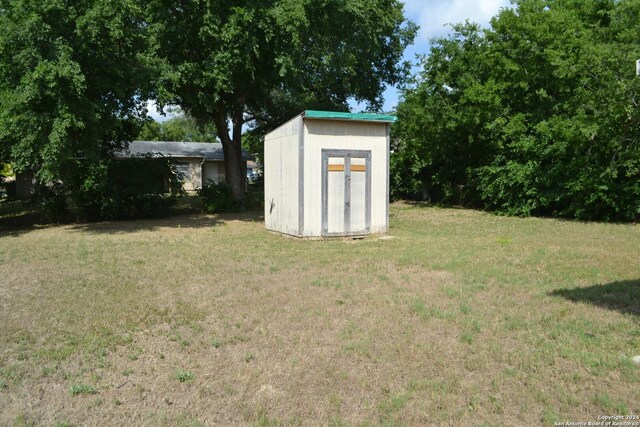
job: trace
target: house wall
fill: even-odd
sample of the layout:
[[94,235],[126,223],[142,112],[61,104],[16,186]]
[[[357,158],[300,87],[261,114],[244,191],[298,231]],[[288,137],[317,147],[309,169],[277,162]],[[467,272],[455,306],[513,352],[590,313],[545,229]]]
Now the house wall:
[[183,171],[187,173],[187,176],[183,182],[183,188],[187,191],[194,191],[199,189],[210,179],[217,183],[221,183],[225,181],[225,176],[224,161],[208,160],[203,163],[201,158],[181,158],[176,160],[178,171]]
[[203,166],[203,184],[205,184],[208,180],[212,180],[216,183],[221,183],[225,182],[225,176],[224,161],[206,161]]
[[177,171],[183,174],[183,188],[187,191],[194,191],[202,187],[202,158],[181,158],[175,160]]
[[300,166],[301,162],[299,157],[303,123],[301,117],[297,116],[280,127],[265,136],[264,147],[264,181],[265,203],[265,225],[266,229],[293,235],[300,235],[299,207],[301,202],[300,193]]
[[304,119],[304,229],[303,236],[320,236],[322,232],[322,149],[359,150],[371,150],[371,216],[370,233],[382,233],[388,231],[388,181],[389,177],[388,162],[389,149],[388,130],[388,124],[379,122],[365,122],[330,120]]

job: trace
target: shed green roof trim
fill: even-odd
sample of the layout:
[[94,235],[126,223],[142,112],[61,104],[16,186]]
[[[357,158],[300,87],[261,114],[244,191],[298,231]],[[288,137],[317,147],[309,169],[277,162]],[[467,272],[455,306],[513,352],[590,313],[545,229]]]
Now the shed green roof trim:
[[307,118],[324,119],[349,120],[356,121],[361,121],[394,122],[398,119],[394,116],[381,114],[363,113],[332,112],[327,111],[307,110],[303,113],[303,117]]

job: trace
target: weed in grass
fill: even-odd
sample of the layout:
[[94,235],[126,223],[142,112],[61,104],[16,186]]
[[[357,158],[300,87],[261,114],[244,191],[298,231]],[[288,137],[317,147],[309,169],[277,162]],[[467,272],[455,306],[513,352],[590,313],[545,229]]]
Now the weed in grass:
[[62,423],[58,423],[53,426],[55,427],[72,427],[72,424],[65,422],[60,422]]
[[339,415],[335,415],[330,418],[329,422],[329,426],[332,427],[344,427],[350,425]]
[[129,368],[127,368],[122,372],[123,376],[129,376],[133,373],[133,369]]
[[27,416],[23,414],[20,414],[15,417],[13,425],[16,427],[28,427],[35,426],[35,422],[33,421],[28,419]]
[[134,361],[138,360],[140,356],[143,352],[143,349],[138,346],[131,346],[129,356],[128,354],[128,359],[132,361]]
[[190,371],[180,368],[176,370],[175,374],[175,378],[179,381],[183,383],[192,380],[194,377],[193,373]]
[[335,411],[339,412],[341,408],[342,402],[339,396],[335,392],[331,392],[328,397],[328,401],[330,405]]
[[482,404],[478,396],[477,395],[473,395],[470,399],[468,403],[468,406],[469,410],[474,411],[475,411],[480,408]]
[[428,313],[427,309],[425,305],[421,300],[417,299],[411,303],[411,304],[409,308],[411,313],[418,315],[422,320],[424,320],[428,317]]
[[237,390],[233,387],[229,385],[224,385],[223,387],[223,391],[225,395],[230,396],[232,396],[236,394],[237,392]]
[[491,403],[492,413],[494,413],[498,415],[503,415],[504,413],[504,409],[498,397],[493,395],[489,395],[489,402]]
[[527,321],[522,319],[510,316],[506,316],[501,323],[504,330],[510,332],[527,329],[529,325]]
[[204,423],[198,419],[188,414],[182,413],[177,414],[179,415],[167,415],[163,414],[160,420],[160,425],[168,425],[184,427],[203,427]]
[[211,343],[211,345],[215,348],[220,348],[222,344],[221,340],[217,338],[212,338]]
[[472,311],[471,310],[470,306],[466,304],[462,304],[460,307],[460,310],[461,314],[467,315],[468,314]]
[[5,368],[0,368],[0,380],[2,380],[6,383],[11,383],[17,385],[21,383],[25,375],[24,371],[17,365],[11,365]]
[[391,279],[385,274],[381,274],[377,276],[380,283],[391,283]]
[[246,363],[247,361],[247,363],[253,360],[255,357],[251,352],[247,352],[246,354],[245,352],[244,359]]
[[542,423],[546,426],[553,426],[560,421],[560,417],[559,415],[554,408],[548,407],[547,407],[543,410],[541,418]]
[[259,408],[257,412],[257,421],[255,425],[258,427],[269,427],[280,426],[284,424],[277,418],[270,418],[266,412],[263,408]]
[[249,337],[245,335],[235,335],[226,340],[226,342],[230,345],[232,345],[242,343],[249,341]]
[[70,390],[71,395],[74,396],[82,394],[93,394],[97,393],[97,390],[92,386],[85,384],[76,384],[71,387]]
[[602,409],[608,412],[613,413],[620,415],[628,415],[628,409],[625,403],[615,401],[606,393],[601,394],[596,394],[592,400],[594,404],[599,406]]
[[108,366],[107,354],[107,350],[103,347],[101,347],[96,350],[95,354],[98,361],[98,363],[99,367],[104,368]]
[[445,295],[449,297],[450,298],[456,298],[460,296],[462,294],[461,293],[460,289],[455,288],[451,287],[444,287],[443,289],[445,293]]
[[120,406],[124,403],[122,401],[116,398],[115,398],[113,402],[115,406]]
[[96,398],[89,406],[89,408],[95,408],[101,406],[104,402],[105,401],[101,398]]
[[46,366],[43,366],[41,370],[41,376],[43,377],[47,377],[51,375],[54,371],[54,369],[50,367]]
[[380,418],[382,422],[386,425],[392,420],[393,415],[402,409],[406,406],[409,400],[409,395],[406,393],[401,393],[390,397],[384,400],[379,404]]
[[472,323],[472,328],[475,333],[478,333],[482,330],[480,322],[478,320],[474,320]]
[[473,335],[470,333],[466,332],[462,334],[461,334],[460,338],[461,342],[471,345],[473,343],[474,339]]

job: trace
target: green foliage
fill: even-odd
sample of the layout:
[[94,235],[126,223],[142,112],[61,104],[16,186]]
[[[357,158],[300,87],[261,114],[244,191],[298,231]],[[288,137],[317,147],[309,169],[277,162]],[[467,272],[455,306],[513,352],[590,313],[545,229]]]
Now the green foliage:
[[69,219],[68,204],[67,200],[69,195],[65,187],[58,183],[52,183],[52,184],[39,187],[34,196],[34,200],[46,222],[61,223],[66,221]]
[[146,141],[176,141],[199,142],[217,142],[217,134],[214,128],[211,124],[205,125],[200,125],[193,119],[185,114],[181,114],[164,122],[149,121],[144,124],[136,139]]
[[633,220],[640,217],[640,111],[637,107],[640,81],[635,75],[634,60],[640,57],[637,35],[640,31],[640,3],[633,1],[592,0],[584,1],[524,0],[515,2],[515,9],[504,9],[492,21],[492,28],[484,31],[469,23],[454,25],[452,37],[433,40],[430,55],[422,59],[422,70],[398,107],[399,122],[394,128],[394,153],[391,166],[392,195],[396,197],[416,197],[444,203],[481,207],[512,215],[550,215],[582,219]]
[[16,172],[34,170],[41,185],[62,182],[69,193],[76,193],[83,185],[83,177],[77,173],[103,161],[136,135],[146,115],[145,98],[151,78],[143,56],[147,44],[143,9],[134,0],[0,0],[0,128],[0,161],[11,162]]
[[[176,203],[176,196],[183,191],[178,175],[172,162],[162,158],[126,158],[120,159],[104,160],[93,164],[85,165],[83,169],[78,169],[75,176],[69,176],[71,184],[67,185],[57,182],[39,186],[33,198],[46,221],[58,223],[68,221],[76,218],[84,221],[113,220],[137,218],[155,218],[168,216],[170,207]],[[68,188],[76,188],[76,184],[79,188],[72,193]]]
[[[347,110],[349,97],[368,102],[373,109],[382,105],[381,94],[386,84],[396,84],[406,73],[409,65],[400,63],[404,49],[415,38],[416,26],[404,20],[402,3],[398,0],[329,0],[321,2],[305,0],[223,1],[214,2],[199,0],[177,3],[172,0],[154,0],[149,3],[151,38],[155,68],[164,72],[156,96],[159,105],[177,104],[199,122],[214,123],[224,148],[227,165],[226,178],[235,200],[244,198],[244,177],[241,158],[242,130],[246,124],[257,136],[281,124],[306,108]],[[260,153],[262,149],[259,140],[254,140],[257,144],[254,152]]]
[[[89,166],[86,171],[82,171],[83,180],[79,191],[71,196],[78,212],[83,220],[103,220],[137,218],[154,218],[168,216],[170,207],[175,203],[175,195],[181,192],[181,186],[178,175],[173,164],[170,160],[162,158],[126,158],[99,162]],[[170,197],[164,193],[171,193]]]
[[204,186],[198,190],[198,194],[202,199],[204,213],[205,212],[210,214],[226,212],[231,210],[237,205],[233,198],[229,186],[225,183],[217,183],[212,180],[207,180]]

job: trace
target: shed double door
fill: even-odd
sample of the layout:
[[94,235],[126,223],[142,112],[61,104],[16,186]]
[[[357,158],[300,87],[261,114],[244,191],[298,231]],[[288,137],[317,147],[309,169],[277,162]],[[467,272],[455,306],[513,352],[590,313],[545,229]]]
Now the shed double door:
[[368,233],[370,228],[371,194],[371,152],[362,150],[322,150],[322,234],[326,236],[355,235]]

